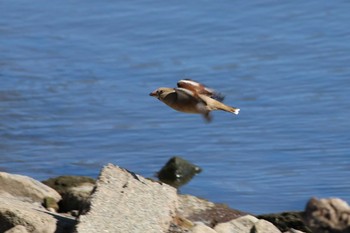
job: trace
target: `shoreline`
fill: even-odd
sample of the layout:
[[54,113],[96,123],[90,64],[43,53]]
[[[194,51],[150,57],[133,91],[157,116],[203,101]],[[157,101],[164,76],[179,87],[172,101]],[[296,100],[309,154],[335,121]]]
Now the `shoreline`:
[[[178,194],[177,189],[163,182],[146,178],[112,164],[108,164],[102,169],[96,182],[91,178],[79,176],[63,176],[49,179],[41,182],[25,176],[0,172],[0,232],[14,232],[20,228],[25,232],[65,232],[69,233],[100,232],[165,232],[169,233],[196,232],[249,232],[253,229],[261,229],[255,232],[326,232],[319,229],[337,229],[329,232],[347,232],[350,228],[350,209],[346,202],[339,199],[321,199],[311,198],[304,211],[297,211],[256,215],[249,214],[244,211],[231,208],[224,204],[216,203],[192,195]],[[333,215],[327,218],[322,213],[327,206],[332,206]],[[347,218],[336,221],[339,214],[344,212],[349,214]]]

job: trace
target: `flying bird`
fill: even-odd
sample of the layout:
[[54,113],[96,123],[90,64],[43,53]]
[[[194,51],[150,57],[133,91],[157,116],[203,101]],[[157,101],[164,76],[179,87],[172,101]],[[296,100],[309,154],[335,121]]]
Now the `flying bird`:
[[212,118],[210,112],[214,110],[221,110],[232,113],[237,114],[239,113],[240,109],[226,105],[222,103],[224,96],[212,89],[207,87],[201,83],[188,79],[178,81],[176,88],[161,87],[150,93],[149,95],[157,98],[164,103],[170,107],[178,111],[188,113],[202,114],[207,121],[210,122]]

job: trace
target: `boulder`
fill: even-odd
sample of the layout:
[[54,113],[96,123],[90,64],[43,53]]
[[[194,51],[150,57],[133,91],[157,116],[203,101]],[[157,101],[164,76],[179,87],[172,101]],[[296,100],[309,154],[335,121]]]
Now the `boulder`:
[[103,168],[96,184],[95,190],[92,196],[91,207],[88,213],[80,216],[80,221],[75,230],[79,233],[102,232],[144,232],[153,233],[167,232],[175,215],[178,204],[177,198],[176,189],[160,182],[153,182],[125,169],[109,164]]
[[13,197],[20,200],[28,202],[37,202],[42,203],[45,197],[49,197],[53,199],[57,202],[62,198],[55,190],[40,182],[29,177],[21,175],[11,174],[4,172],[0,172],[0,196],[5,197]]
[[348,204],[344,201],[340,199],[336,198],[323,199],[311,198],[307,204],[305,211],[305,220],[306,224],[310,227],[313,232],[334,233],[350,233],[350,208]]
[[85,213],[88,211],[90,204],[90,196],[94,188],[95,184],[95,180],[89,177],[81,176],[58,176],[60,177],[53,178],[43,181],[43,183],[49,186],[54,189],[62,196],[62,200],[58,203],[59,205],[59,212],[79,211],[81,213]]
[[[15,232],[25,232],[23,227],[29,232],[52,233],[65,233],[71,231],[75,223],[74,219],[69,219],[62,216],[55,215],[47,211],[42,207],[38,204],[25,202],[12,198],[4,197],[0,197],[0,232],[6,232],[4,231]],[[19,225],[24,227],[17,226]]]

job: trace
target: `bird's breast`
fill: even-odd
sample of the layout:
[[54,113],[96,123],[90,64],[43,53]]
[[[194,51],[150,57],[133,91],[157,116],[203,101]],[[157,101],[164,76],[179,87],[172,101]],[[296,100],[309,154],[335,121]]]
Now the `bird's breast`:
[[170,107],[178,111],[188,113],[201,113],[201,111],[197,108],[198,102],[190,101],[167,101],[166,99],[162,101]]
[[169,106],[178,111],[188,113],[200,113],[200,112],[197,108],[197,104],[190,103],[188,104],[184,104],[172,103],[174,104],[170,105]]

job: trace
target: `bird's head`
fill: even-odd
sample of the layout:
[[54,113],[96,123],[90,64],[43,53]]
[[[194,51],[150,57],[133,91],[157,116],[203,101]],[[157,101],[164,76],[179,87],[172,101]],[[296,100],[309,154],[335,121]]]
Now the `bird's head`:
[[174,89],[172,88],[160,87],[162,88],[159,88],[149,94],[151,96],[158,98],[159,100],[163,100],[169,93],[174,92]]

